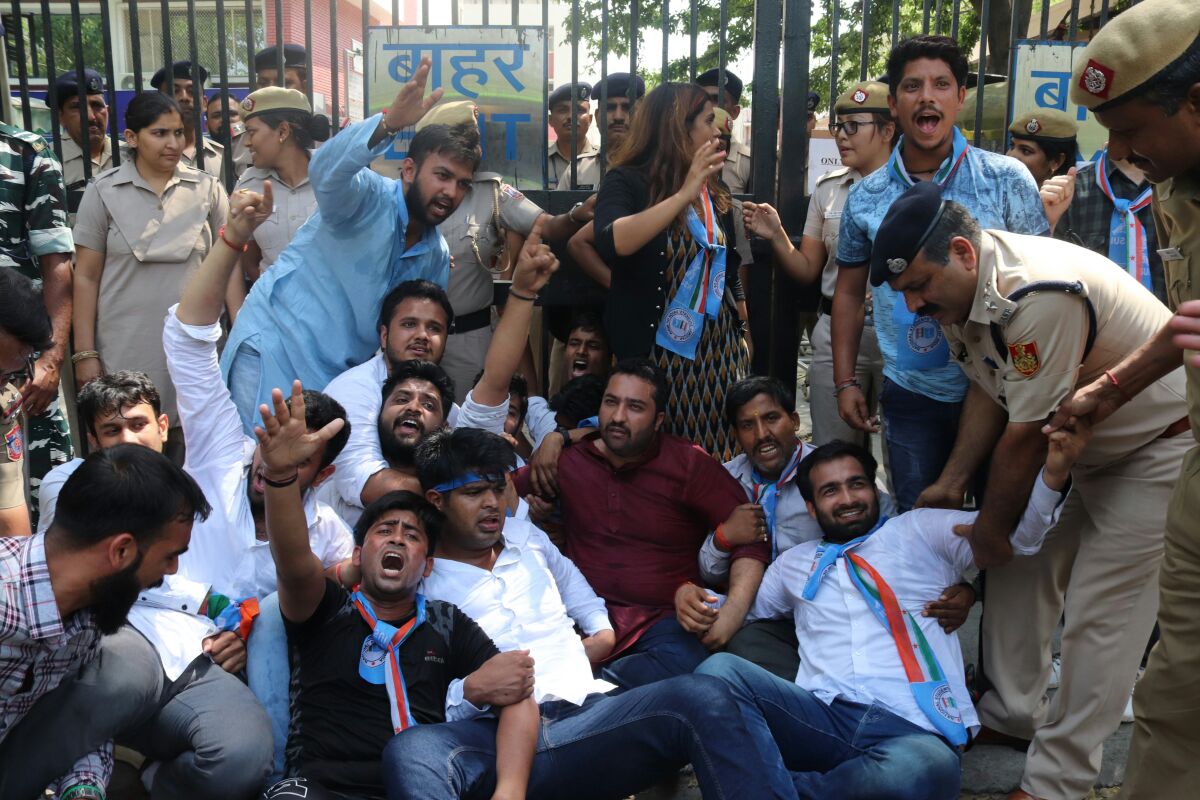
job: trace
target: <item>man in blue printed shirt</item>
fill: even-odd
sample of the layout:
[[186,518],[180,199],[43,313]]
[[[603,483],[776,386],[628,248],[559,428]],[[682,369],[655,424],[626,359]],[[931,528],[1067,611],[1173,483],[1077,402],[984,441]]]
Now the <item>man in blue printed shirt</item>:
[[[854,372],[862,329],[869,260],[876,231],[893,201],[918,180],[934,180],[943,187],[945,197],[963,204],[984,228],[1036,235],[1048,232],[1048,224],[1036,184],[1024,166],[1013,158],[970,147],[954,122],[966,94],[967,59],[955,42],[948,37],[928,35],[909,38],[892,49],[887,66],[891,111],[903,134],[888,163],[853,187],[842,214],[837,257],[840,268],[831,321],[834,355],[835,392],[842,417],[851,425],[865,431],[878,432]],[[874,319],[884,362],[884,385],[881,395],[884,430],[897,505],[902,512],[916,505],[921,492],[939,476],[953,445],[968,381],[950,357],[946,338],[935,320],[912,314],[888,286],[874,289]]]
[[445,287],[449,278],[449,248],[436,227],[454,212],[469,188],[481,154],[476,127],[429,125],[412,139],[399,181],[385,178],[369,170],[369,163],[390,148],[398,131],[416,123],[443,94],[439,87],[423,100],[430,63],[427,57],[387,110],[345,130],[314,153],[309,173],[319,208],[250,293],[235,322],[222,356],[222,370],[247,431],[252,431],[258,405],[269,402],[272,388],[290,386],[295,379],[319,389],[344,371],[369,359],[378,346],[377,322],[381,302],[390,289],[405,280],[426,279]]

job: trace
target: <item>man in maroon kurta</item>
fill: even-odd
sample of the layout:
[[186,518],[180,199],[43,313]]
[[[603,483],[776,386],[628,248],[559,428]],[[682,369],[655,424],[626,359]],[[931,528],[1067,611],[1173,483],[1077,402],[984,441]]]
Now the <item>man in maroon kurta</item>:
[[[683,438],[659,432],[664,416],[657,403],[667,395],[661,372],[642,358],[619,363],[611,373],[599,414],[599,431],[561,452],[558,463],[558,498],[562,513],[566,552],[607,605],[618,641],[603,676],[629,688],[691,671],[714,649],[720,649],[739,628],[755,594],[770,554],[765,542],[734,549],[728,597],[708,633],[702,639],[683,630],[675,619],[675,591],[686,582],[701,584],[697,554],[708,533],[722,524],[754,524],[742,488],[715,459]],[[524,496],[530,489],[526,470],[517,475],[518,489]]]

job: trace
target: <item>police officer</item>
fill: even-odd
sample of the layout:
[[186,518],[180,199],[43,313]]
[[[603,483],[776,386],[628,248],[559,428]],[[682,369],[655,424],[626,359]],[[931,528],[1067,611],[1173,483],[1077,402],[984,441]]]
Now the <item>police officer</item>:
[[55,84],[60,124],[67,136],[61,138],[63,176],[67,192],[68,219],[71,223],[89,178],[85,173],[84,160],[84,128],[82,123],[86,115],[87,145],[90,150],[90,177],[112,166],[112,145],[107,133],[109,111],[104,95],[105,89],[102,77],[93,69],[84,69],[84,87],[86,94],[86,112],[81,113],[78,91],[78,74],[74,69],[59,76]]
[[[200,86],[193,86],[192,65],[190,59],[174,62],[170,70],[172,83],[168,84],[168,68],[164,67],[155,72],[151,79],[151,87],[174,97],[183,111],[185,143],[181,163],[200,169],[218,178],[222,177],[224,154],[224,146],[210,138],[202,137],[196,142],[196,122],[204,107],[204,87],[208,78],[208,71],[200,65],[196,67]],[[203,151],[203,164],[198,164],[197,146]],[[127,156],[127,152],[122,154],[122,160]]]
[[[966,537],[980,567],[989,567],[982,630],[983,664],[992,688],[977,703],[983,725],[1012,737],[1032,739],[1021,784],[1010,798],[1078,798],[1087,795],[1098,774],[1101,745],[1118,727],[1154,618],[1167,503],[1190,441],[1182,370],[1177,368],[1148,387],[1121,412],[1097,425],[1074,470],[1074,489],[1040,553],[1013,553],[1007,539],[1024,509],[1047,447],[1043,424],[1075,386],[1109,376],[1122,359],[1150,341],[1171,317],[1167,309],[1110,260],[1078,246],[1044,237],[983,230],[962,205],[944,200],[938,184],[920,181],[894,202],[877,231],[870,267],[871,284],[889,283],[913,311],[934,317],[942,324],[952,355],[971,381],[953,452],[941,476],[921,497],[927,505],[961,506],[965,486],[990,454],[989,477],[979,513]],[[1060,685],[1047,708],[1045,701],[1053,631],[1065,615]]]
[[[1108,153],[1115,159],[1128,160],[1154,184],[1153,206],[1170,307],[1180,312],[1147,348],[1080,388],[1063,405],[1052,426],[1079,415],[1099,419],[1128,415],[1123,406],[1141,401],[1140,389],[1180,365],[1180,347],[1187,347],[1185,365],[1193,436],[1200,433],[1200,361],[1196,359],[1200,288],[1200,5],[1191,0],[1146,0],[1115,17],[1096,34],[1079,57],[1071,81],[1071,101],[1092,111],[1098,121],[1110,130]],[[1135,723],[1122,796],[1131,800],[1181,800],[1194,797],[1200,770],[1200,630],[1200,448],[1193,446],[1184,457],[1182,470],[1167,508],[1165,553],[1159,578],[1159,642],[1152,652],[1134,697]],[[1142,500],[1143,510],[1161,508]]]
[[[695,82],[705,89],[713,103],[728,114],[731,131],[733,121],[737,119],[741,110],[740,101],[744,86],[742,81],[736,74],[726,69],[724,73],[725,79],[724,93],[718,98],[720,73],[719,68],[713,68],[697,76]],[[740,141],[731,139],[727,152],[727,160],[723,169],[722,178],[733,194],[747,194],[751,192],[751,151],[748,145]]]
[[[600,149],[587,138],[592,119],[590,100],[591,85],[581,82],[558,87],[548,98],[548,124],[555,132],[557,138],[548,147],[548,174],[549,188],[557,187],[565,175],[569,173],[571,160],[597,155]],[[572,116],[574,112],[576,128],[572,130]]]
[[[607,159],[628,133],[632,115],[637,102],[645,95],[645,82],[640,76],[631,76],[627,73],[612,73],[592,87],[591,98],[599,102],[605,102],[605,125],[600,128],[604,145],[603,156]],[[572,186],[570,182],[570,170],[565,172],[559,184],[558,189],[597,190],[601,179],[600,151],[591,156],[583,156],[578,160],[576,184]],[[632,88],[632,100],[630,94]]]
[[1066,174],[1076,163],[1078,125],[1071,115],[1056,109],[1039,108],[1017,116],[1008,128],[1013,143],[1006,154],[1026,164],[1039,187],[1053,176]]
[[[454,381],[457,401],[461,403],[483,366],[492,332],[492,306],[494,294],[494,278],[508,271],[536,220],[546,212],[493,172],[476,172],[471,187],[456,210],[439,228],[449,247],[453,263],[447,291],[456,317],[440,365]],[[431,124],[456,125],[466,123],[476,124],[476,107],[469,101],[451,101],[435,106],[416,125],[417,132]],[[570,213],[547,219],[542,227],[545,241],[565,240],[591,218],[594,201],[572,208]],[[371,166],[383,172],[389,162],[377,162]]]
[[285,42],[283,46],[284,82],[278,80],[278,47],[273,45],[257,52],[254,58],[254,64],[256,72],[256,88],[260,89],[272,86],[281,86],[304,93],[308,92],[308,56],[305,46]]

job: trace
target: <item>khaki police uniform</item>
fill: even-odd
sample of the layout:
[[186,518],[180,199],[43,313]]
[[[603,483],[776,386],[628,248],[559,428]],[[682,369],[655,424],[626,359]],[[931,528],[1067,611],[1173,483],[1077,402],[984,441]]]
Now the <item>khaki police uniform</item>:
[[[838,269],[836,257],[842,212],[852,186],[864,177],[856,169],[844,167],[829,172],[819,178],[810,200],[803,235],[823,241],[828,256],[820,278],[821,294],[820,313],[811,335],[813,351],[812,362],[808,375],[813,443],[818,446],[837,439],[869,446],[870,435],[849,426],[840,416],[835,390],[831,328],[832,301],[837,282]],[[872,413],[876,412],[883,381],[883,363],[871,315],[868,313],[863,327],[855,373]]]
[[557,188],[563,190],[575,189],[579,190],[594,191],[598,190],[602,178],[600,157],[598,149],[595,153],[587,155],[581,154],[577,160],[576,175],[576,181],[573,187],[571,181],[571,173],[569,169],[565,170],[560,179]]
[[[62,170],[67,195],[68,219],[72,224],[88,180],[85,174],[83,149],[70,137],[65,135],[61,138],[62,156]],[[99,160],[91,158],[91,178],[112,167],[112,141],[106,135],[103,139],[103,148]]]
[[253,166],[253,162],[252,155],[245,143],[247,136],[244,130],[231,140],[233,159],[233,169],[236,178],[241,178],[245,171]]
[[475,174],[471,188],[453,214],[438,227],[449,247],[453,261],[447,291],[455,316],[454,331],[448,338],[441,366],[454,381],[457,402],[462,402],[484,363],[492,332],[493,275],[503,270],[510,254],[503,253],[505,232],[510,231],[527,237],[543,210],[506,182],[497,173],[481,172]]
[[[1020,787],[1041,799],[1085,797],[1099,772],[1103,742],[1119,725],[1157,609],[1157,584],[1167,504],[1190,436],[1182,424],[1186,409],[1182,369],[1154,383],[1097,427],[1073,470],[1074,484],[1058,524],[1050,531],[1040,552],[989,570],[982,632],[984,668],[993,688],[977,704],[984,725],[1032,741]],[[1044,421],[1073,389],[1097,379],[1154,336],[1171,317],[1167,309],[1118,266],[1098,254],[1058,240],[986,230],[979,254],[977,292],[967,322],[944,327],[951,353],[971,380],[1007,410],[1010,424]],[[1060,687],[1049,704],[1045,696],[1050,667],[1052,633],[1065,614]]]
[[[1135,721],[1122,797],[1131,800],[1181,800],[1195,798],[1200,777],[1200,623],[1200,449],[1193,447],[1187,454],[1168,507],[1159,597],[1159,638],[1133,699]],[[1094,112],[1105,111],[1124,102],[1129,94],[1166,76],[1200,44],[1200,4],[1192,0],[1146,0],[1119,14],[1097,32],[1075,63],[1070,82],[1070,101]],[[1153,207],[1169,305],[1174,308],[1184,301],[1200,298],[1200,164],[1192,164],[1190,169],[1155,185]],[[1188,364],[1186,370],[1192,433],[1200,435],[1200,370]]]
[[[204,154],[204,160],[203,171],[219,179],[223,179],[224,149],[223,145],[211,139],[204,137],[200,141]],[[188,166],[199,169],[195,146],[189,154],[186,149],[179,162]]]
[[[549,145],[548,152],[549,173],[548,178],[551,187],[564,188],[569,188],[570,159],[560,153],[557,140]],[[599,152],[599,148],[589,140],[585,139],[584,146],[576,156],[576,160],[591,156],[596,156]],[[567,176],[568,187],[559,186],[564,176]]]
[[749,146],[733,139],[722,171],[722,178],[733,194],[747,194],[751,192],[752,169],[751,158],[751,150]]
[[[0,509],[14,508],[25,504],[24,479],[23,468],[24,442],[19,410],[11,416],[0,416],[0,434],[3,438],[3,446],[0,450]],[[19,395],[19,391],[11,385],[6,385],[0,392],[0,415],[12,404]]]

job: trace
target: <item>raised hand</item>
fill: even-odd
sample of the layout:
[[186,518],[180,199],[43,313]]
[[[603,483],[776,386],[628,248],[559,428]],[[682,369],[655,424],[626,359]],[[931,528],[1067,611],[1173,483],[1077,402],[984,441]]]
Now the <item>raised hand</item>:
[[750,202],[743,202],[743,209],[744,224],[748,232],[767,240],[772,239],[783,232],[781,221],[777,211],[767,203],[758,204]]
[[548,245],[542,242],[542,230],[546,216],[542,215],[536,221],[518,257],[513,279],[512,289],[527,296],[537,294],[548,282],[560,263]]
[[1069,206],[1073,198],[1077,172],[1076,167],[1071,167],[1065,175],[1060,175],[1049,178],[1043,183],[1039,193],[1052,231]]
[[260,445],[260,452],[264,465],[273,478],[292,476],[300,464],[317,453],[345,425],[345,420],[339,418],[331,421],[318,431],[309,432],[306,423],[306,412],[301,382],[297,380],[293,382],[290,406],[284,402],[282,393],[279,388],[272,389],[273,415],[266,404],[259,405],[264,424],[255,428],[255,433]]
[[264,180],[262,194],[244,188],[231,194],[229,215],[225,230],[235,237],[235,242],[247,242],[256,228],[269,218],[273,211],[273,188],[271,180]]
[[443,94],[443,89],[439,87],[431,92],[428,98],[423,97],[431,64],[431,60],[427,55],[421,61],[411,80],[403,86],[391,105],[384,114],[383,123],[392,132],[414,125],[434,105],[440,100]]
[[698,148],[693,156],[690,168],[683,187],[690,197],[699,196],[702,189],[710,178],[722,169],[727,155],[725,151],[720,148],[720,140],[714,137]]

